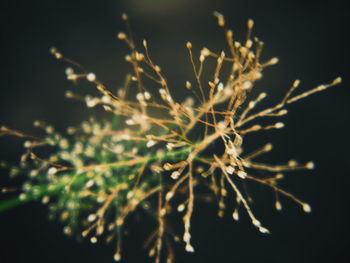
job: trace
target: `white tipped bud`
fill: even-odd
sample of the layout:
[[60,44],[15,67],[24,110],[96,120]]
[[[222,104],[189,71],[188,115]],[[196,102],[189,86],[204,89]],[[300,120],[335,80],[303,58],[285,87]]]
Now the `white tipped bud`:
[[300,82],[299,78],[298,80],[297,78],[293,83],[293,87],[295,88],[299,86]]
[[280,117],[281,116],[286,115],[288,112],[289,111],[285,109],[283,109],[281,110],[277,113]]
[[200,55],[199,60],[202,64],[203,61],[204,63],[205,57],[204,55]]
[[68,91],[65,92],[65,97],[68,98],[72,98],[74,96],[73,92],[68,90]]
[[50,197],[46,195],[46,196],[43,197],[41,201],[43,204],[46,204],[50,201]]
[[132,191],[130,191],[128,192],[126,197],[128,198],[126,199],[132,199],[130,198],[134,197],[134,192]]
[[151,248],[153,249],[150,249],[148,255],[149,257],[153,257],[154,256],[156,251],[155,248]]
[[33,147],[31,146],[33,145],[31,141],[25,141],[24,143],[24,147],[27,148]]
[[317,88],[319,91],[324,90],[328,87],[324,85],[319,85]]
[[314,169],[315,165],[314,162],[311,161],[307,163],[306,166],[307,169]]
[[116,225],[119,226],[120,226],[124,224],[124,220],[122,218],[118,218],[116,221]]
[[38,175],[38,170],[32,170],[29,175],[31,176],[29,177],[34,177]]
[[128,20],[128,15],[126,13],[122,13],[121,17],[123,21],[124,19],[124,21]]
[[183,212],[185,209],[185,205],[184,204],[180,204],[179,206],[178,204],[177,211],[179,212]]
[[69,141],[66,139],[62,139],[59,143],[60,147],[63,149],[67,149],[69,146]]
[[114,254],[114,261],[116,261],[117,262],[121,260],[121,256],[119,252],[118,252]]
[[71,235],[72,233],[72,229],[70,228],[72,227],[66,226],[63,228],[63,232],[67,235]]
[[136,52],[135,57],[137,61],[142,61],[144,59],[144,55],[141,53]]
[[191,86],[191,82],[188,81],[187,80],[185,85],[187,89],[191,89],[192,85]]
[[233,174],[235,170],[235,168],[231,166],[227,166],[229,167],[226,167],[226,172],[229,174]]
[[40,121],[37,120],[33,122],[33,124],[35,127],[39,127],[43,125],[42,124]]
[[298,164],[299,163],[295,160],[292,160],[288,161],[288,166],[292,167],[296,167]]
[[305,203],[304,204],[303,202],[302,207],[304,211],[304,212],[309,213],[311,212],[311,206],[309,204]]
[[217,123],[217,128],[220,130],[224,130],[227,126],[224,121],[221,121]]
[[342,78],[341,77],[337,77],[332,83],[333,85],[338,84],[342,82]]
[[218,91],[221,92],[224,88],[224,86],[222,82],[220,82],[217,87]]
[[168,202],[172,197],[173,197],[174,193],[169,191],[166,195],[165,197]]
[[130,119],[128,119],[124,122],[128,125],[134,125],[135,124],[134,120]]
[[61,53],[57,52],[53,55],[55,55],[56,59],[61,59],[63,57]]
[[113,110],[110,106],[104,105],[103,106],[104,110],[106,111],[113,112]]
[[144,97],[146,100],[150,100],[151,98],[151,94],[150,93],[146,91],[145,93],[144,91]]
[[265,145],[264,150],[267,151],[271,151],[273,147],[274,146],[270,143],[269,143]]
[[237,171],[237,175],[242,179],[245,179],[247,177],[247,173],[241,170]]
[[257,80],[262,78],[263,74],[259,71],[252,73],[254,74],[253,77]]
[[241,46],[239,49],[240,52],[242,56],[246,56],[247,52],[248,54],[248,50],[245,46]]
[[251,48],[253,44],[252,39],[251,41],[250,39],[246,41],[245,47],[249,49],[250,48]]
[[275,176],[275,177],[277,180],[285,178],[283,177],[285,176],[281,173],[277,173]]
[[167,171],[171,170],[173,166],[169,163],[165,163],[163,166],[163,168]]
[[83,236],[81,237],[86,237],[87,236],[89,232],[86,230],[84,231],[83,231],[81,235]]
[[68,75],[74,74],[74,69],[71,67],[67,67],[65,70],[65,74]]
[[143,46],[147,49],[147,42],[144,38],[143,42]]
[[239,219],[239,214],[237,209],[235,209],[232,215],[233,219],[236,221],[240,220]]
[[160,71],[161,73],[161,68],[157,65],[155,65],[154,70],[159,73]]
[[228,87],[224,88],[223,92],[225,96],[231,96],[233,92],[233,89],[231,87]]
[[171,96],[169,94],[168,96],[167,94],[166,99],[168,102],[172,102],[173,100]]
[[132,60],[131,56],[130,55],[126,55],[125,58],[126,61],[129,62]]
[[217,19],[218,26],[223,27],[225,26],[225,21],[224,16],[220,13],[216,11],[213,13],[214,15]]
[[126,34],[123,32],[119,32],[117,36],[118,38],[118,39],[122,40],[126,39]]
[[284,127],[284,123],[280,122],[279,122],[275,124],[275,128],[279,129]]
[[27,198],[27,195],[23,193],[22,192],[19,196],[19,200],[23,201],[24,200]]
[[89,82],[94,82],[96,79],[96,75],[93,73],[88,73],[86,77]]
[[179,178],[180,174],[180,172],[178,171],[174,171],[173,173],[172,171],[171,178],[175,180]]
[[95,99],[94,99],[90,97],[86,97],[85,99],[87,107],[90,108],[94,107],[96,106],[96,102]]
[[130,140],[130,135],[128,134],[123,134],[121,137],[122,140]]
[[121,144],[117,144],[113,149],[115,153],[120,154],[124,151],[124,146]]
[[282,210],[282,206],[280,202],[280,201],[277,200],[275,204],[275,206],[276,210],[281,211]]
[[150,148],[156,144],[156,141],[152,140],[149,140],[146,145],[148,149],[149,148]]
[[248,81],[244,81],[242,87],[245,91],[246,90],[252,88],[253,86],[252,82],[247,80]]
[[100,226],[98,226],[96,230],[97,235],[99,235],[99,236],[103,234],[104,230],[104,226],[102,225]]
[[255,101],[250,101],[248,105],[249,108],[251,109],[255,107],[256,103]]
[[57,53],[58,51],[56,47],[51,47],[50,49],[50,53],[53,54]]
[[144,101],[144,94],[140,93],[137,93],[136,98],[138,101]]
[[96,214],[90,214],[87,219],[90,223],[91,222],[95,221],[97,217]]
[[254,21],[251,19],[249,19],[247,23],[247,25],[248,29],[249,29],[253,28],[254,24]]
[[169,151],[173,149],[174,145],[173,143],[168,143],[167,142],[166,147]]
[[194,251],[193,245],[192,247],[189,243],[188,243],[185,248],[186,251],[189,252],[193,253]]
[[91,179],[87,181],[85,185],[87,188],[91,188],[95,183],[95,181]]
[[260,226],[259,229],[260,232],[264,234],[267,234],[271,232],[266,228],[261,226]]
[[105,95],[104,96],[103,95],[101,99],[103,103],[110,103],[111,102],[111,98],[112,97]]
[[186,45],[187,48],[190,49],[192,48],[192,43],[191,42],[187,42]]
[[273,58],[266,64],[270,65],[274,65],[278,63],[279,59],[276,57]]
[[265,92],[261,92],[263,93],[260,93],[258,99],[260,100],[264,99],[267,95]]
[[166,97],[167,93],[165,89],[161,88],[160,90],[159,88],[159,92],[162,97]]
[[211,53],[209,49],[205,47],[201,50],[201,55],[205,56],[209,56]]
[[97,243],[97,238],[95,237],[91,237],[90,242],[93,244]]
[[163,208],[159,211],[159,213],[161,217],[165,216],[167,211],[165,210],[167,209]]
[[48,134],[52,134],[54,131],[54,130],[53,126],[48,126],[46,127],[46,131]]
[[52,167],[48,169],[48,174],[51,175],[55,175],[57,172],[57,168],[53,167]]

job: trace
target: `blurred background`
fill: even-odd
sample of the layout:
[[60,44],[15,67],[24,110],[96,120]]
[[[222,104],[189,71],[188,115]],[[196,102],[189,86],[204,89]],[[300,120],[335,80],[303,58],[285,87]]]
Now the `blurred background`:
[[[147,38],[153,58],[171,82],[176,97],[182,97],[185,79],[193,78],[185,46],[186,41],[191,41],[197,53],[203,46],[219,51],[226,48],[221,30],[217,28],[212,13],[216,9],[224,14],[228,25],[237,37],[244,40],[247,19],[253,18],[255,22],[254,34],[265,42],[263,61],[276,55],[281,60],[279,64],[266,70],[256,89],[267,91],[269,98],[267,106],[277,103],[296,78],[301,79],[301,88],[307,89],[331,81],[339,75],[343,77],[343,84],[289,107],[289,114],[282,119],[286,125],[284,129],[246,138],[247,147],[259,146],[269,142],[274,143],[274,151],[266,157],[269,162],[282,162],[291,158],[306,162],[312,159],[316,164],[316,170],[292,173],[284,182],[283,186],[312,205],[312,214],[304,214],[299,206],[282,197],[283,211],[278,213],[274,208],[273,193],[264,187],[253,185],[250,192],[255,199],[253,209],[264,225],[271,230],[272,235],[263,235],[252,226],[244,212],[239,223],[233,221],[229,212],[222,220],[217,217],[216,207],[196,204],[193,222],[193,244],[196,250],[194,254],[184,253],[183,244],[176,246],[177,262],[315,262],[322,260],[333,262],[345,262],[349,255],[346,250],[349,234],[349,173],[347,169],[349,160],[349,84],[348,9],[345,1],[271,1],[247,0],[243,1],[227,0],[93,0],[85,1],[71,0],[31,1],[2,1],[0,10],[2,47],[1,51],[0,124],[31,133],[36,132],[32,125],[34,120],[44,120],[62,130],[67,126],[76,125],[95,113],[78,102],[64,99],[65,89],[77,89],[65,79],[64,69],[68,66],[49,55],[49,48],[54,45],[65,55],[78,61],[94,73],[112,89],[117,89],[123,82],[125,75],[130,69],[123,56],[129,51],[124,44],[116,39],[117,32],[126,30],[120,18],[121,12],[127,12],[131,20],[134,34],[141,47],[141,40]],[[47,209],[38,203],[25,205],[0,214],[0,263],[23,262],[111,262],[115,247],[102,244],[92,245],[86,241],[79,243],[63,234],[62,223],[47,221]],[[149,230],[142,217],[136,217],[124,244],[124,262],[146,262],[146,253],[141,246]],[[16,163],[23,148],[19,140],[7,137],[0,139],[0,159]],[[79,92],[86,94],[95,93],[91,87],[82,82]],[[6,174],[0,174],[0,186],[7,184]]]

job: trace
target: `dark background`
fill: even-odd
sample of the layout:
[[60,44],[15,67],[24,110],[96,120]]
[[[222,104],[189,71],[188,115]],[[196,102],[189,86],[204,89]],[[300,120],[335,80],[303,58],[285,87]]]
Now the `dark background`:
[[[193,222],[193,243],[197,252],[193,254],[185,253],[181,244],[176,247],[178,262],[317,262],[323,260],[331,262],[348,262],[347,248],[349,233],[348,197],[349,123],[349,73],[348,10],[344,1],[288,1],[172,0],[76,1],[72,0],[48,1],[1,1],[1,52],[0,123],[23,131],[34,132],[32,122],[37,119],[47,121],[61,129],[67,126],[80,123],[90,112],[78,102],[65,100],[64,91],[74,87],[65,79],[64,70],[66,65],[54,59],[47,50],[54,44],[67,56],[79,61],[112,87],[120,86],[130,67],[122,60],[127,51],[125,45],[116,39],[116,34],[125,28],[119,16],[125,10],[131,18],[134,32],[140,42],[145,37],[149,42],[152,55],[171,81],[181,92],[185,78],[191,76],[185,45],[189,39],[197,52],[203,45],[215,50],[225,49],[224,40],[212,17],[212,11],[217,10],[225,14],[227,23],[237,36],[244,36],[247,18],[253,18],[255,22],[254,34],[265,42],[264,59],[277,55],[281,62],[276,66],[267,70],[257,88],[267,91],[271,104],[278,102],[295,78],[300,78],[304,89],[329,82],[339,75],[343,77],[343,84],[289,107],[290,113],[283,118],[286,128],[246,139],[248,147],[264,145],[267,140],[273,142],[275,147],[273,152],[267,156],[267,161],[280,162],[294,158],[304,162],[312,160],[316,163],[316,170],[292,173],[283,186],[312,205],[312,214],[304,214],[298,206],[283,197],[282,202],[284,210],[280,212],[275,211],[273,203],[273,193],[264,187],[254,186],[251,191],[255,200],[253,208],[257,216],[271,231],[272,235],[262,235],[252,227],[247,217],[242,212],[242,220],[238,223],[234,222],[229,214],[222,219],[217,219],[215,207],[196,204]],[[39,204],[28,204],[0,214],[0,263],[23,262],[111,262],[115,246],[92,245],[87,242],[79,243],[63,235],[61,223],[47,221],[47,209]],[[123,262],[146,262],[145,251],[140,247],[149,229],[142,217],[135,219],[125,245]],[[23,144],[8,137],[0,139],[0,159],[17,162]],[[5,174],[1,174],[0,184],[8,183]],[[90,93],[94,91],[87,88],[83,92]]]

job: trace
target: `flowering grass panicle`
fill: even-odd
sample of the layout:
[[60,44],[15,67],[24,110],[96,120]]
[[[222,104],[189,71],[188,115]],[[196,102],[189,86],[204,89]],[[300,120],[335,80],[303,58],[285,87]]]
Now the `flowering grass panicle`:
[[[268,229],[263,225],[253,211],[250,199],[242,185],[251,182],[262,184],[276,193],[276,210],[282,210],[282,204],[278,196],[282,195],[293,200],[306,212],[311,212],[310,206],[279,186],[279,182],[287,171],[314,168],[313,161],[300,164],[293,160],[280,165],[267,164],[256,161],[258,157],[272,150],[272,144],[268,143],[253,152],[244,152],[244,142],[249,134],[267,130],[284,128],[284,124],[278,118],[287,114],[288,105],[340,83],[339,77],[328,83],[306,91],[297,92],[300,82],[296,79],[279,103],[262,110],[256,110],[256,105],[266,98],[266,93],[262,92],[255,98],[249,99],[249,94],[261,77],[264,69],[277,63],[277,57],[265,62],[260,61],[263,42],[251,35],[254,23],[252,19],[248,20],[246,37],[242,43],[234,39],[233,32],[227,28],[224,15],[214,12],[219,27],[223,29],[229,52],[217,52],[203,46],[198,57],[193,51],[191,42],[185,43],[194,75],[194,81],[184,80],[184,87],[192,96],[181,102],[174,99],[171,86],[161,69],[151,57],[151,48],[145,39],[142,43],[142,48],[138,49],[131,33],[119,33],[117,37],[128,45],[130,52],[124,59],[131,65],[132,73],[126,76],[124,87],[115,94],[94,73],[87,71],[78,63],[66,57],[54,47],[50,51],[56,58],[71,64],[66,70],[67,80],[75,82],[85,80],[93,84],[98,92],[96,96],[82,96],[68,90],[65,97],[83,101],[88,108],[101,107],[113,116],[110,121],[102,122],[92,118],[77,127],[68,127],[66,134],[60,134],[51,126],[39,121],[34,121],[34,126],[45,131],[42,137],[29,135],[3,126],[0,131],[0,135],[13,135],[25,139],[24,145],[25,151],[18,166],[11,166],[4,162],[1,167],[9,169],[10,177],[23,176],[25,180],[18,197],[0,202],[0,210],[5,210],[18,204],[41,199],[49,208],[51,218],[59,218],[64,223],[63,232],[69,235],[81,235],[94,243],[103,239],[116,244],[115,261],[121,260],[122,241],[126,220],[138,209],[143,209],[157,222],[157,226],[147,239],[145,245],[156,263],[165,260],[170,263],[174,261],[173,242],[183,242],[186,252],[194,252],[191,233],[191,218],[195,210],[195,203],[202,200],[203,187],[212,195],[204,197],[206,201],[217,202],[219,217],[224,215],[226,200],[236,203],[234,211],[230,211],[234,220],[239,220],[239,213],[247,213],[253,226],[263,233],[269,233]],[[169,214],[178,214],[183,223],[183,229],[170,230]],[[55,151],[47,156],[39,156],[37,149],[46,146],[54,147]],[[214,64],[212,75],[204,76],[204,67]],[[271,172],[268,176],[255,173],[256,169]],[[123,14],[122,18],[130,29],[128,16]],[[212,146],[214,142],[222,146],[221,151]],[[15,190],[10,188],[2,188],[4,193]],[[264,125],[266,118],[271,124]]]

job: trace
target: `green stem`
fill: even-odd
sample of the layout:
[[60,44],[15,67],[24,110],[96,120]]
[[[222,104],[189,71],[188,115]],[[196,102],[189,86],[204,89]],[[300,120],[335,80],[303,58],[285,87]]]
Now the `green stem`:
[[57,185],[54,189],[50,190],[48,190],[46,185],[42,185],[37,188],[41,188],[40,189],[39,193],[29,195],[29,194],[27,195],[25,199],[20,199],[19,196],[7,199],[7,200],[0,202],[0,212],[5,211],[13,207],[32,201],[36,200],[46,195],[53,195],[57,193],[66,185],[62,184],[59,184],[61,185]]
[[[11,208],[19,205],[26,202],[28,200],[23,200],[23,201],[18,198],[20,197],[13,197],[15,198],[10,198],[0,203],[0,212],[5,211]],[[28,201],[30,201],[29,199]]]
[[[19,196],[11,198],[0,202],[0,212],[5,211],[16,206],[32,201],[37,200],[45,195],[52,196],[60,192],[68,183],[62,183],[57,185],[56,185],[54,189],[49,190],[47,185],[40,185],[36,187],[41,190],[35,194],[25,194],[27,195],[25,199],[21,200]],[[134,164],[144,164],[148,162],[159,160],[159,161],[163,161],[189,152],[193,147],[187,147],[178,150],[169,152],[160,157],[155,155],[140,159],[140,162]],[[105,164],[112,167],[122,167],[125,165],[125,161],[120,161],[115,163],[109,164]],[[79,177],[73,176],[75,184],[81,181],[84,177]]]

